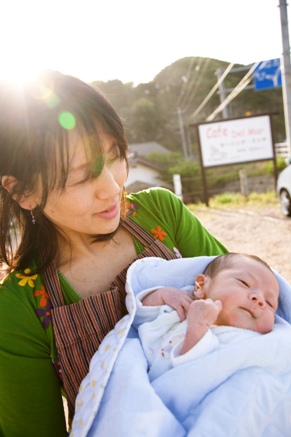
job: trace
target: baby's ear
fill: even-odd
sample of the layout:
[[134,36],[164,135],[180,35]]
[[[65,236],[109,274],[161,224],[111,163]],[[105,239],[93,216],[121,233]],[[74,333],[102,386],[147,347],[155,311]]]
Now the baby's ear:
[[201,274],[199,274],[196,278],[194,290],[194,295],[199,299],[204,299],[205,297],[205,293],[203,289],[205,281],[205,275]]

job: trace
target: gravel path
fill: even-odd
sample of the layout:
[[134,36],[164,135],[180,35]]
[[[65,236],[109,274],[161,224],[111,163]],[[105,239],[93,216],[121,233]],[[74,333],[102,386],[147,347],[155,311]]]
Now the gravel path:
[[283,217],[279,208],[265,208],[260,210],[253,208],[253,210],[247,209],[240,209],[236,210],[212,208],[200,207],[194,207],[193,212],[207,229],[226,246],[229,251],[244,252],[254,254],[264,259],[271,267],[277,271],[287,280],[291,283],[291,219]]

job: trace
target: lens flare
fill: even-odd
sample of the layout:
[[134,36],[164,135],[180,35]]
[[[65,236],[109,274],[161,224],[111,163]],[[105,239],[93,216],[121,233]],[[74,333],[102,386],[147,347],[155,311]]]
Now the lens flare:
[[58,117],[59,122],[62,127],[67,130],[70,130],[74,128],[76,124],[76,120],[73,114],[67,111],[64,111],[60,113]]
[[39,88],[40,92],[40,98],[46,103],[49,108],[53,108],[58,105],[61,101],[61,99],[55,94],[53,90],[45,86],[41,85]]

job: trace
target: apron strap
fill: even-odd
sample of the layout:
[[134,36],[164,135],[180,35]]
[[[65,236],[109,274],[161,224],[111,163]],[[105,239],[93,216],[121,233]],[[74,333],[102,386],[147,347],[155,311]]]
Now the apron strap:
[[145,247],[149,246],[155,241],[154,237],[147,232],[139,225],[132,220],[126,217],[126,218],[122,220],[122,226],[125,228],[140,241],[142,242]]
[[114,328],[115,324],[123,317],[120,301],[120,294],[117,288],[115,290],[106,292],[91,296],[73,304],[63,306],[52,309],[53,327],[58,356],[60,364],[62,381],[67,397],[69,416],[70,420],[72,420],[74,413],[76,397],[78,393],[80,384],[85,377],[89,370],[90,361],[94,354],[98,349],[101,342],[107,333]]
[[44,269],[43,273],[45,285],[48,293],[49,294],[53,309],[54,308],[55,308],[65,305],[64,298],[61,290],[60,281],[58,276],[57,269],[54,262],[52,262]]
[[[127,218],[121,223],[125,228],[140,241],[144,244],[145,248],[136,258],[134,261],[146,257],[160,257],[167,260],[176,259],[177,257],[175,253],[173,252],[160,241],[156,239],[151,235],[149,234],[135,222]],[[121,304],[124,312],[126,313],[127,311],[125,303],[126,294],[125,287],[127,271],[131,263],[121,271],[111,283],[110,288],[112,290],[117,287],[120,293],[121,299]]]

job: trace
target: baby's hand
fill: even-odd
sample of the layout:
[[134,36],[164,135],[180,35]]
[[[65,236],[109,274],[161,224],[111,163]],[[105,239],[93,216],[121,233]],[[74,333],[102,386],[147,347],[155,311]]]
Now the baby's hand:
[[193,297],[185,291],[172,287],[163,287],[156,290],[149,294],[143,299],[142,304],[146,306],[168,305],[177,311],[181,321],[185,320],[187,316],[188,310],[193,301]]
[[201,300],[197,300],[192,302],[189,308],[188,313],[187,320],[188,318],[188,324],[207,327],[208,328],[214,324],[222,308],[222,304],[220,300],[214,301],[210,299]]
[[181,355],[187,352],[199,342],[206,333],[211,325],[215,322],[222,308],[222,303],[218,300],[214,301],[210,299],[203,300],[201,299],[192,302],[189,308],[187,319],[188,323],[185,338],[181,350]]

